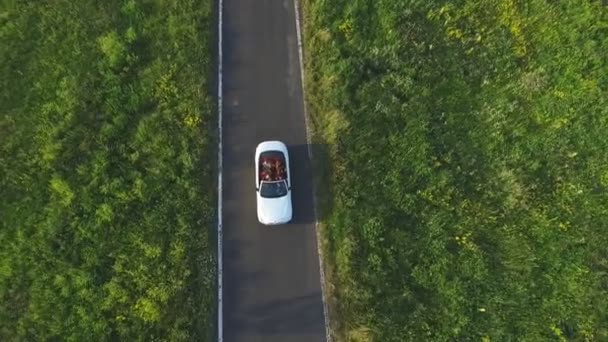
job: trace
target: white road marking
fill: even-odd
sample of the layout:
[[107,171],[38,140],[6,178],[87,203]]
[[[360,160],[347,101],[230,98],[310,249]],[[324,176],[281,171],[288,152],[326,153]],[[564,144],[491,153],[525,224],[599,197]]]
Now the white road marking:
[[217,218],[218,222],[217,227],[217,258],[218,262],[217,271],[217,308],[218,312],[217,323],[217,330],[218,342],[223,342],[223,240],[223,229],[222,224],[223,206],[223,134],[222,130],[223,108],[223,50],[223,35],[222,31],[223,23],[223,0],[219,0],[218,5],[218,78],[218,105],[218,177]]
[[[306,105],[304,79],[304,60],[299,5],[299,0],[294,0],[297,41],[299,58],[300,76],[303,104],[302,102],[305,119],[307,146],[308,144],[308,152],[311,164],[312,166],[312,157],[313,157],[310,121]],[[315,220],[315,227],[319,260],[320,278],[325,325],[326,337],[326,342],[331,342],[332,338],[330,327],[328,311],[328,307],[326,299],[326,286],[324,269],[323,264],[323,254],[321,244],[320,227],[318,219],[318,212],[316,200],[316,191],[314,181],[312,182],[313,190],[313,204]]]

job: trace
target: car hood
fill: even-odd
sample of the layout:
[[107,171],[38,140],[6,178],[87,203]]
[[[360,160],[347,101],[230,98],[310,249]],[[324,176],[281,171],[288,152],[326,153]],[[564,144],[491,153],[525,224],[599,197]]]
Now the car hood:
[[264,224],[280,224],[289,222],[292,218],[291,194],[289,193],[285,196],[277,198],[267,198],[261,197],[258,192],[257,199],[258,203],[257,208],[257,212],[259,221]]

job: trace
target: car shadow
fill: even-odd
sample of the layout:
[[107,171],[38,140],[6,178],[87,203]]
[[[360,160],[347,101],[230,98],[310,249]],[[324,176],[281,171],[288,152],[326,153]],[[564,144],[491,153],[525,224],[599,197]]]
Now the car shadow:
[[292,194],[293,216],[292,220],[289,224],[314,224],[316,220],[314,206],[313,181],[313,173],[312,162],[310,157],[309,148],[313,151],[321,146],[302,144],[298,145],[289,145],[288,149],[290,156],[290,166],[292,182]]

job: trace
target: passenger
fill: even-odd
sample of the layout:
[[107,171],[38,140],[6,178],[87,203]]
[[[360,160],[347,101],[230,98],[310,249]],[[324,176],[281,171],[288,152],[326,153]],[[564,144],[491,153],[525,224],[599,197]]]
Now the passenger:
[[271,176],[273,181],[278,179],[278,174],[276,169],[277,168],[273,166],[271,170]]
[[277,179],[282,179],[284,178],[283,173],[283,169],[281,163],[281,161],[277,159],[274,164],[274,169],[276,173]]

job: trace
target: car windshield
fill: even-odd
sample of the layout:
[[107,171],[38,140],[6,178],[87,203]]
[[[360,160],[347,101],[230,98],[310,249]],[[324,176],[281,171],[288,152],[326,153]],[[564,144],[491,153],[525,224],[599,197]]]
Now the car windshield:
[[266,181],[261,182],[260,193],[261,197],[268,198],[276,198],[281,197],[287,195],[288,191],[287,185],[285,179],[280,181],[272,182],[264,182]]

